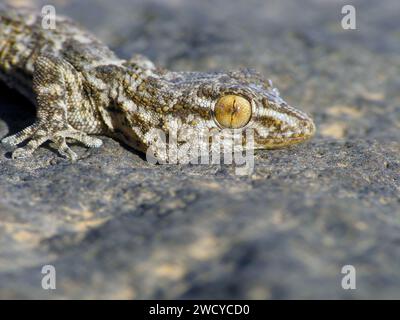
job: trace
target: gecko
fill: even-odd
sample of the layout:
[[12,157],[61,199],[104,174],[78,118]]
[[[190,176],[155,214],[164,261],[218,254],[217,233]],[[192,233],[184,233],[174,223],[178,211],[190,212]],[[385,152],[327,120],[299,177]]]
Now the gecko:
[[161,152],[162,147],[156,141],[154,132],[164,133],[168,143],[174,142],[180,146],[185,154],[190,154],[190,150],[198,150],[199,144],[210,144],[210,138],[200,140],[195,138],[197,133],[207,131],[216,132],[233,131],[244,137],[244,132],[250,130],[253,134],[251,149],[270,149],[284,147],[308,140],[315,132],[315,124],[310,116],[287,103],[269,80],[253,69],[241,69],[233,71],[196,72],[192,71],[171,71],[157,66],[145,56],[137,54],[129,59],[121,59],[112,50],[70,18],[57,15],[54,29],[42,28],[42,15],[33,11],[2,5],[0,9],[0,80],[27,97],[36,107],[37,116],[35,122],[21,131],[3,139],[2,143],[14,149],[12,153],[12,159],[22,159],[30,156],[43,144],[50,141],[61,156],[75,162],[79,157],[70,147],[71,142],[77,142],[91,148],[103,146],[99,136],[108,136],[144,153],[151,148],[154,155],[168,163],[168,153]]

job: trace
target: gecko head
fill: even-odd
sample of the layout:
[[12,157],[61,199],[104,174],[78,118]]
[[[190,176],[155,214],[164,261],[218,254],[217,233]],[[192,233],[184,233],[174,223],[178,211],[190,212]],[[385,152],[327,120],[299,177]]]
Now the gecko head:
[[[223,73],[171,72],[161,75],[163,80],[147,81],[147,92],[155,92],[152,102],[158,106],[154,110],[159,114],[156,118],[157,127],[151,130],[154,134],[145,134],[152,154],[159,159],[167,159],[164,141],[168,140],[170,150],[173,145],[178,147],[179,160],[189,158],[199,150],[209,150],[210,144],[212,150],[222,145],[229,148],[242,146],[245,150],[256,149],[268,149],[282,147],[301,142],[310,138],[315,133],[315,124],[309,116],[286,103],[281,97],[277,89],[273,87],[272,83],[263,79],[261,75],[253,71],[243,70],[234,72]],[[161,131],[166,138],[161,140],[156,138]]]
[[315,132],[315,126],[313,121],[308,115],[286,103],[280,96],[279,92],[269,80],[265,80],[260,74],[251,70],[242,70],[233,72],[215,75],[216,79],[201,84],[198,97],[204,99],[203,104],[208,104],[211,115],[210,116],[209,127],[216,127],[220,129],[250,130],[254,131],[254,149],[265,149],[276,148],[302,142],[312,137]]

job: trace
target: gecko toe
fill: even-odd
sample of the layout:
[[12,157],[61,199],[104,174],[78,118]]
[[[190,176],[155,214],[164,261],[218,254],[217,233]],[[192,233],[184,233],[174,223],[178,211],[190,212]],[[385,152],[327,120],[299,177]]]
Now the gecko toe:
[[17,148],[19,149],[15,149],[12,153],[12,159],[24,159],[28,158],[32,156],[32,151],[26,148]]
[[12,139],[9,139],[12,137],[6,137],[8,138],[3,138],[1,141],[1,142],[3,145],[8,147],[13,146]]
[[13,135],[2,139],[1,142],[4,146],[9,147],[14,147],[18,145],[20,143],[17,140],[17,139],[16,135]]
[[102,140],[88,135],[84,133],[79,132],[76,134],[72,134],[68,136],[68,137],[76,140],[80,142],[86,146],[86,147],[93,148],[98,148],[102,146],[103,145],[103,141]]
[[92,138],[91,145],[87,145],[90,147],[96,148],[100,148],[103,144],[103,141],[100,139],[96,138]]
[[29,126],[23,130],[11,136],[5,138],[1,140],[1,143],[7,146],[14,147],[18,145],[28,139],[36,132],[39,127],[39,123],[36,123],[30,126]]
[[78,155],[67,145],[66,138],[64,137],[59,137],[53,141],[57,144],[57,148],[60,155],[69,160],[72,162],[74,162],[78,160]]
[[76,162],[78,159],[78,155],[68,147],[68,148],[61,150],[60,148],[59,151],[60,155],[69,160],[72,162]]

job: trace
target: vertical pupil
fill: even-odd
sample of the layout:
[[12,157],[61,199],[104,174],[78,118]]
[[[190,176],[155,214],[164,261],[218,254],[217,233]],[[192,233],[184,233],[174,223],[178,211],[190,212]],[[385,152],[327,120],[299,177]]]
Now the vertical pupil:
[[240,96],[232,95],[227,95],[222,97],[217,101],[214,112],[215,114],[215,118],[222,127],[229,128],[240,128],[244,126],[249,122],[251,115],[251,106],[248,100]]

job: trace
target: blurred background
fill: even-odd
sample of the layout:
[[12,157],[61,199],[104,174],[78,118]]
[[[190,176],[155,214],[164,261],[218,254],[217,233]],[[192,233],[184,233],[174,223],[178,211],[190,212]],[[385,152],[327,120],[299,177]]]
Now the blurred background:
[[[107,138],[103,149],[90,151],[85,159],[72,165],[58,158],[47,148],[41,148],[36,157],[25,161],[11,161],[2,146],[0,156],[0,298],[106,298],[137,299],[166,298],[303,299],[326,298],[400,298],[400,18],[400,2],[396,0],[329,1],[323,0],[280,1],[264,0],[231,1],[157,0],[140,1],[134,0],[62,0],[56,1],[0,0],[14,6],[31,6],[39,10],[45,4],[55,5],[58,14],[71,16],[123,57],[128,58],[135,53],[147,55],[157,64],[173,70],[209,70],[254,68],[273,80],[285,100],[312,115],[317,125],[317,136],[309,143],[279,150],[257,152],[252,176],[239,177],[231,166],[151,166],[136,153]],[[33,107],[16,93],[1,85],[0,110],[0,138],[33,122],[35,113]],[[42,290],[40,269],[47,264],[54,265],[57,271],[57,290]],[[344,265],[353,265],[357,272],[357,290],[343,290],[341,269]],[[352,4],[356,10],[356,30],[342,29],[342,6]],[[85,148],[75,146],[76,152],[85,153]]]

